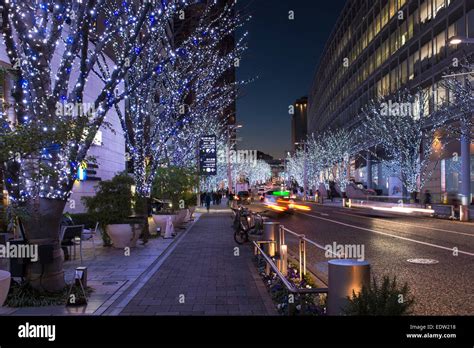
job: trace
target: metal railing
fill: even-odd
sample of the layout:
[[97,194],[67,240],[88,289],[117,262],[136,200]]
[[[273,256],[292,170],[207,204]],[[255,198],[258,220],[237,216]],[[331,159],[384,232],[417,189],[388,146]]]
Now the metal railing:
[[306,258],[307,254],[306,249],[306,243],[310,244],[314,246],[319,249],[323,250],[330,253],[337,258],[341,258],[341,255],[333,252],[333,251],[328,250],[322,245],[312,240],[307,238],[304,234],[299,234],[287,228],[282,225],[280,225],[279,235],[280,245],[278,248],[282,245],[286,244],[285,234],[288,233],[294,236],[299,239],[298,246],[299,246],[298,250],[299,260],[299,267],[300,281],[304,275],[306,275],[307,270],[306,267]]
[[[258,241],[253,241],[255,255],[261,256],[260,260],[264,260],[266,264],[265,274],[270,275],[272,270],[276,276],[277,276],[288,292],[290,294],[298,294],[301,296],[321,294],[327,294],[327,310],[330,315],[340,315],[343,307],[347,305],[347,298],[355,291],[360,291],[361,285],[370,283],[370,264],[367,262],[359,262],[355,260],[352,262],[338,262],[340,260],[328,261],[328,282],[324,282],[320,278],[316,276],[326,287],[305,288],[293,283],[290,278],[287,278],[288,262],[288,246],[286,243],[286,237],[290,235],[297,238],[297,242],[299,254],[299,280],[303,281],[307,271],[306,269],[307,245],[311,245],[325,252],[325,257],[332,256],[339,259],[346,258],[344,254],[338,253],[308,238],[303,234],[299,234],[276,222],[266,224],[264,230],[264,240]],[[288,305],[288,314],[290,314],[290,308]],[[303,300],[302,307],[306,308],[304,304]]]
[[264,244],[275,243],[275,241],[253,241],[254,246],[258,252],[257,254],[261,255],[267,263],[279,278],[285,286],[290,293],[305,294],[309,294],[328,293],[328,288],[311,288],[301,289],[294,286],[281,272],[274,262],[271,257],[268,256],[260,246],[260,244]]

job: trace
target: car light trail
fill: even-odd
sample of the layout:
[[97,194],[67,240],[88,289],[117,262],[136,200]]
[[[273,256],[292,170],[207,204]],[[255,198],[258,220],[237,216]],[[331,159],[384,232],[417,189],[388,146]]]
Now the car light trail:
[[415,208],[407,207],[400,207],[396,206],[398,207],[372,207],[373,210],[384,211],[390,211],[394,212],[410,214],[415,212],[420,213],[433,214],[435,211],[432,209]]
[[271,209],[275,211],[282,212],[286,211],[287,209],[286,207],[276,206],[278,205],[267,204],[267,206]]
[[309,207],[304,205],[300,205],[294,204],[293,207],[295,209],[305,211],[309,211],[312,209]]

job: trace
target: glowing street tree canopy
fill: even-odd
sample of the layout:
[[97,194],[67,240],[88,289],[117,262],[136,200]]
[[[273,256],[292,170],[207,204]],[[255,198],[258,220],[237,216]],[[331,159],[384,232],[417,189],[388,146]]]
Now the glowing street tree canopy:
[[[23,130],[40,130],[54,134],[68,127],[73,130],[68,136],[48,137],[59,142],[42,145],[39,150],[24,156],[15,156],[3,165],[16,170],[8,170],[7,185],[13,204],[23,204],[29,213],[29,219],[24,221],[27,238],[30,243],[54,245],[54,262],[43,269],[37,264],[28,265],[27,278],[34,287],[50,290],[58,290],[63,288],[62,256],[59,247],[59,224],[66,201],[70,194],[78,166],[85,158],[98,129],[106,123],[105,117],[108,111],[150,78],[153,73],[166,63],[166,56],[150,70],[143,70],[139,83],[123,85],[128,73],[140,57],[146,53],[145,49],[156,33],[163,33],[182,6],[186,6],[186,1],[121,1],[113,2],[101,0],[65,1],[60,0],[28,1],[11,0],[2,4],[2,29],[3,39],[11,65],[16,69],[17,82],[13,93],[17,121],[6,120],[3,114],[4,133],[14,139],[17,131],[16,123],[21,123]],[[114,40],[120,40],[121,49],[119,54],[113,57],[107,57]],[[94,78],[94,88],[89,88],[92,75]],[[102,84],[96,83],[98,77]],[[119,35],[125,32],[129,35]]]

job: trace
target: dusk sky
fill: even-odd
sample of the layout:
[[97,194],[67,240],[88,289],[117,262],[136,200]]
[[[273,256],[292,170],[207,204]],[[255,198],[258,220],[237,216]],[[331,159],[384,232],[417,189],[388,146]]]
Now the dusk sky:
[[[243,95],[237,102],[237,122],[243,126],[237,136],[243,140],[237,144],[241,149],[260,150],[270,154],[277,158],[284,156],[285,151],[291,149],[291,125],[288,107],[297,99],[308,94],[321,53],[346,0],[317,1],[313,0],[241,0],[239,6],[254,17],[246,28],[249,32],[248,49],[240,68],[237,69],[237,76],[239,80],[258,77],[256,81],[245,87]],[[295,12],[295,18],[292,22],[288,17],[291,10]]]

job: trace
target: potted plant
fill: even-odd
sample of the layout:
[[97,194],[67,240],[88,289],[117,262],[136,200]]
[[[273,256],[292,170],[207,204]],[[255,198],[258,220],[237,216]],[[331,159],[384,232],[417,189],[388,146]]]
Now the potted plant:
[[4,303],[7,297],[10,287],[11,278],[11,274],[10,273],[6,271],[0,270],[0,308]]
[[347,297],[348,302],[342,314],[356,316],[399,316],[412,314],[414,299],[406,282],[402,285],[398,283],[396,277],[392,278],[385,276],[380,280],[374,277],[368,286],[363,286],[360,293],[352,292],[352,296]]
[[192,192],[193,191],[189,191],[184,194],[184,202],[187,209],[188,213],[186,217],[186,221],[190,220],[195,212],[197,199],[197,194]]
[[[186,221],[186,217],[189,216],[188,208],[191,204],[195,204],[196,196],[191,193],[196,181],[196,177],[194,171],[188,168],[170,167],[159,168],[157,172],[152,191],[153,197],[157,197],[162,201],[167,203],[166,209],[154,214],[153,218],[156,224],[161,227],[163,233],[167,221],[170,215],[174,226],[178,226]],[[194,202],[190,203],[193,198]]]
[[112,245],[117,248],[131,247],[135,247],[142,230],[142,224],[137,220],[132,218],[133,212],[134,196],[132,192],[133,179],[124,172],[114,177],[112,180],[99,182],[95,196],[82,198],[85,205],[90,215],[94,216],[95,220],[99,222],[102,232],[102,237],[104,242],[104,246],[108,246]]

